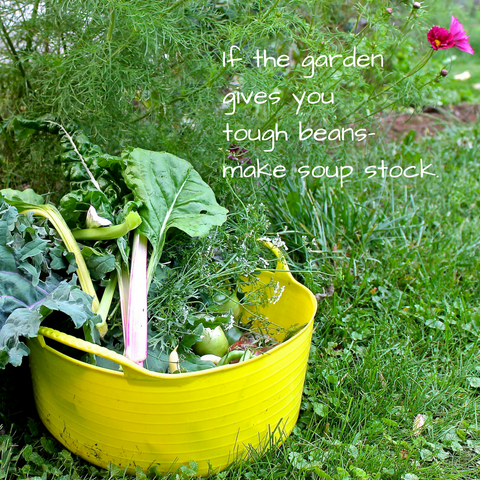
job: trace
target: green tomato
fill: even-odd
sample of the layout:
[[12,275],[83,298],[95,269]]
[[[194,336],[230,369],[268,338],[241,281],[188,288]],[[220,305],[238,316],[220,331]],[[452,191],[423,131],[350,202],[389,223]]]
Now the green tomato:
[[234,326],[233,326],[228,329],[229,330],[226,329],[224,333],[230,345],[231,345],[236,342],[238,342],[243,334],[243,332],[238,328]]
[[192,348],[195,353],[200,356],[207,355],[216,355],[220,357],[224,356],[227,352],[229,347],[229,343],[221,327],[219,326],[213,329],[208,328],[204,328],[202,339],[194,344]]
[[212,300],[212,304],[208,308],[208,312],[222,313],[226,313],[231,311],[235,319],[236,319],[241,315],[242,307],[235,293],[226,292],[222,292],[213,296]]

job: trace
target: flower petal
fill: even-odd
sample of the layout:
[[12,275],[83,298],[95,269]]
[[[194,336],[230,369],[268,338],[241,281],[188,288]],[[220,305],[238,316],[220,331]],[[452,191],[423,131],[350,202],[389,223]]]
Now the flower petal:
[[469,43],[468,39],[466,40],[462,40],[455,43],[455,47],[459,49],[468,53],[473,54],[475,53],[470,44]]
[[469,42],[469,37],[466,32],[462,24],[458,21],[457,17],[451,16],[450,33],[452,36],[454,42],[454,46],[460,50],[464,51],[471,54],[474,54],[474,51],[471,46]]
[[464,29],[462,24],[459,22],[457,18],[452,15],[451,17],[451,21],[450,28],[449,30],[455,40],[457,40],[465,37],[466,33]]
[[427,38],[431,45],[434,50],[445,49],[449,48],[454,46],[454,42],[452,34],[447,30],[441,27],[435,26],[430,29],[427,35]]

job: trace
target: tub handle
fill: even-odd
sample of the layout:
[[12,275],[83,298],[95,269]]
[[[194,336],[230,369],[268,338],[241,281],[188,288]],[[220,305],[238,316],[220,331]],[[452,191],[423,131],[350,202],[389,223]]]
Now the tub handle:
[[43,348],[51,348],[45,342],[44,337],[51,339],[65,345],[81,351],[99,356],[121,365],[123,372],[127,377],[144,379],[154,373],[154,376],[163,375],[158,373],[150,372],[124,356],[118,353],[103,347],[47,327],[40,327],[37,339]]

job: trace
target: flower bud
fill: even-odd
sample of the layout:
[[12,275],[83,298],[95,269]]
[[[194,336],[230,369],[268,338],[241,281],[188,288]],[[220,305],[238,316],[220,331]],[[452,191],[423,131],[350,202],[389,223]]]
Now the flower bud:
[[440,73],[442,75],[440,76],[446,77],[448,74],[448,70],[446,69],[442,69]]
[[394,14],[393,13],[393,9],[391,8],[386,8],[386,12],[390,15]]
[[418,10],[419,9],[421,8],[421,3],[419,2],[414,2],[413,4],[413,8]]

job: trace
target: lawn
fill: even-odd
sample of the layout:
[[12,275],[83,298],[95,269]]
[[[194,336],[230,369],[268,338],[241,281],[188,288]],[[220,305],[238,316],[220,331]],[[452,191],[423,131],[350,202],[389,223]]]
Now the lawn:
[[[357,152],[359,170],[381,155],[406,163],[420,155],[433,163],[436,176],[412,181],[394,179],[378,180],[358,178],[341,189],[334,183],[284,182],[274,193],[279,202],[269,208],[273,230],[281,231],[290,248],[290,258],[308,287],[321,295],[299,422],[283,446],[217,475],[217,479],[331,478],[426,479],[480,479],[480,427],[476,413],[480,391],[480,363],[478,357],[480,326],[478,267],[480,172],[478,126],[452,126],[435,137],[415,140],[411,134],[402,144],[378,144],[376,152]],[[28,368],[1,370],[2,479],[131,478],[113,466],[109,472],[99,470],[74,457],[51,438],[37,418],[28,384]],[[424,425],[416,428],[413,421],[421,414]],[[189,478],[186,468],[177,478]],[[136,479],[145,479],[145,473],[138,471]],[[291,200],[300,194],[301,204]]]

